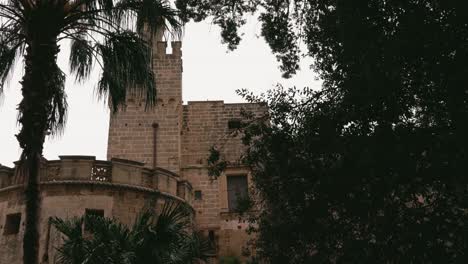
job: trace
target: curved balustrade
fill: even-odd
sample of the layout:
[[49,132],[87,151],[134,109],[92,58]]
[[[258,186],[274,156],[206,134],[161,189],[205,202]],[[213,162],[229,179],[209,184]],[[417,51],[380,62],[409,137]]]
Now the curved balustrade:
[[[185,181],[181,181],[178,175],[174,173],[161,168],[153,169],[145,168],[143,163],[120,159],[113,159],[109,161],[96,160],[94,156],[60,156],[60,160],[43,161],[40,173],[41,183],[77,183],[116,184],[133,187],[144,188],[151,190],[155,190],[172,195],[177,196],[190,203],[192,199],[192,190],[190,184]],[[5,167],[0,165],[0,190],[14,186],[22,185],[24,182],[24,177],[14,168]]]

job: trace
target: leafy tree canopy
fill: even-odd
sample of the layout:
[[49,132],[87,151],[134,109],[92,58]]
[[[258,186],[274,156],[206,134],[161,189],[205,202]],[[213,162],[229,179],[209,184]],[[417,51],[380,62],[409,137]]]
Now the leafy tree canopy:
[[[240,93],[252,102],[268,103],[269,109],[268,121],[256,122],[252,119],[245,124],[245,143],[249,146],[243,161],[252,166],[254,182],[261,198],[262,212],[257,218],[259,235],[257,246],[258,252],[273,263],[328,263],[462,263],[467,261],[468,205],[467,165],[468,161],[468,67],[465,62],[468,58],[468,3],[461,1],[372,1],[320,0],[298,1],[231,1],[222,8],[213,1],[178,0],[178,4],[187,19],[199,20],[211,17],[223,29],[222,38],[234,48],[238,42],[236,30],[251,12],[257,12],[262,26],[262,35],[278,57],[286,76],[295,73],[301,55],[314,57],[313,67],[324,82],[321,91],[280,88],[262,97],[256,97],[245,91]],[[299,47],[302,41],[308,48],[302,55]]]

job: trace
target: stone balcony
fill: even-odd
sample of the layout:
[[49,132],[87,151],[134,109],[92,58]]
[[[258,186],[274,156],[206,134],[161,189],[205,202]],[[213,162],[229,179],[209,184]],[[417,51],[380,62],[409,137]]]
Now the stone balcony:
[[[113,159],[109,161],[96,160],[94,156],[60,156],[60,160],[43,160],[40,171],[40,175],[41,185],[68,184],[91,185],[103,185],[121,187],[159,193],[180,199],[192,205],[192,188],[190,183],[181,179],[177,174],[161,168],[151,169],[144,167],[143,163],[128,160],[118,159]],[[21,187],[24,183],[24,178],[19,171],[17,162],[15,168],[10,168],[0,165],[0,193],[4,191]]]

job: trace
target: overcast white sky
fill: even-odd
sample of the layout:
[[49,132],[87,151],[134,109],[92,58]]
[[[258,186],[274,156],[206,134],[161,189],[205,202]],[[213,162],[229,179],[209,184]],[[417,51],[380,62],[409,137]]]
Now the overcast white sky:
[[[227,102],[242,102],[242,98],[236,95],[235,89],[246,88],[256,93],[262,93],[280,83],[287,87],[294,86],[301,87],[305,86],[319,88],[321,82],[316,80],[315,74],[309,68],[310,60],[304,60],[301,66],[302,70],[294,78],[287,80],[282,79],[276,60],[266,43],[259,35],[260,25],[253,19],[242,29],[245,34],[239,48],[233,52],[227,52],[227,48],[220,42],[219,31],[217,27],[207,22],[186,25],[183,41],[183,102],[201,100],[223,100]],[[106,159],[109,112],[107,106],[95,96],[94,91],[98,74],[96,71],[88,83],[80,84],[75,84],[73,78],[68,78],[66,86],[69,106],[68,120],[64,134],[59,137],[48,139],[45,145],[44,156],[48,159],[57,159],[59,155],[92,155],[100,159]],[[20,149],[14,135],[18,132],[16,107],[21,98],[19,81],[23,72],[21,67],[17,67],[14,74],[0,101],[0,164],[12,166],[13,161],[18,160],[20,153]],[[61,49],[65,51],[59,55],[59,64],[65,72],[69,72],[67,64],[68,59],[67,48],[64,43]]]

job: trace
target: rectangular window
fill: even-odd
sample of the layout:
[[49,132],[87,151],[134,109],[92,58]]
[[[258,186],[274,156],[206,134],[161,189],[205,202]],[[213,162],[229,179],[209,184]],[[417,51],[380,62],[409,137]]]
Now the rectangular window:
[[241,121],[238,119],[233,119],[228,121],[228,129],[240,129],[241,127]]
[[230,176],[227,176],[228,199],[228,203],[229,211],[234,211],[237,209],[238,201],[241,199],[247,198],[248,194],[248,189],[247,176],[245,175],[235,175]]
[[85,209],[85,215],[88,216],[93,216],[104,217],[104,210],[98,209]]
[[98,209],[90,209],[86,208],[85,211],[85,231],[89,231],[90,230],[89,225],[90,224],[86,222],[87,217],[90,216],[100,217],[104,217],[104,210]]
[[19,233],[20,226],[21,222],[21,213],[16,213],[14,214],[9,214],[6,216],[6,220],[4,228],[4,235],[10,235]]
[[195,200],[201,200],[202,198],[202,191],[200,190],[196,190],[194,193]]
[[214,230],[208,230],[208,240],[210,244],[209,243],[209,248],[213,250],[216,250],[218,242],[217,244],[217,242],[216,235]]

